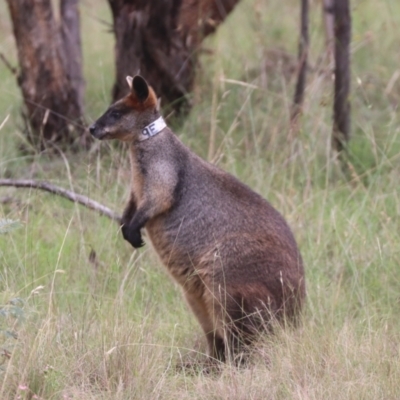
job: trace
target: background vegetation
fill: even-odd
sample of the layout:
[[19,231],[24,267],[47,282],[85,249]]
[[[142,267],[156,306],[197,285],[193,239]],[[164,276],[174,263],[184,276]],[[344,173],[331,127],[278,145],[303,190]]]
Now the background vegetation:
[[[311,63],[304,112],[298,132],[290,132],[289,118],[294,82],[299,10],[299,1],[273,2],[242,0],[214,37],[208,39],[194,93],[195,107],[176,134],[197,153],[219,164],[258,191],[283,213],[294,230],[306,264],[308,301],[301,330],[283,332],[259,344],[248,367],[240,369],[224,365],[220,374],[208,374],[200,369],[180,369],[176,366],[200,355],[206,349],[201,330],[182,299],[179,289],[168,277],[149,245],[136,252],[124,241],[115,223],[52,195],[28,190],[0,189],[0,219],[21,220],[22,227],[0,235],[0,399],[88,399],[396,399],[400,397],[400,269],[400,191],[398,186],[400,146],[400,52],[400,3],[390,0],[352,0],[353,33],[352,56],[353,89],[352,94],[353,130],[347,176],[330,151],[332,80],[324,55],[324,42],[320,2],[311,3]],[[121,212],[129,192],[129,166],[124,148],[98,142],[91,152],[57,157],[19,151],[24,138],[20,131],[20,93],[10,72],[0,63],[0,122],[0,177],[45,179],[89,196]],[[108,106],[113,78],[112,36],[98,19],[110,20],[107,3],[83,0],[81,5],[88,122],[96,118]],[[0,4],[0,51],[16,61],[12,34],[4,2]]]

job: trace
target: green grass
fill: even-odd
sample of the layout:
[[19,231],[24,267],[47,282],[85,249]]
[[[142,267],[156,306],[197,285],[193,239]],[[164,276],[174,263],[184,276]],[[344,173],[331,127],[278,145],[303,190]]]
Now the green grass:
[[[243,0],[216,35],[204,43],[214,54],[203,56],[193,95],[196,104],[187,120],[175,133],[199,155],[213,160],[258,191],[285,215],[297,238],[306,266],[308,297],[302,328],[263,338],[254,352],[251,364],[245,368],[223,367],[220,374],[208,375],[200,370],[178,370],[176,365],[200,356],[206,350],[201,330],[182,299],[178,286],[171,280],[149,245],[135,253],[124,241],[115,223],[55,196],[31,190],[1,188],[0,199],[11,195],[13,202],[0,205],[0,219],[20,220],[23,226],[0,236],[0,398],[45,399],[396,399],[400,397],[400,336],[400,193],[398,179],[400,172],[400,79],[394,80],[400,64],[398,27],[400,23],[400,3],[393,1],[353,1],[352,86],[352,140],[349,146],[348,170],[345,174],[330,149],[333,81],[323,60],[324,42],[319,3],[314,3],[311,12],[311,63],[304,109],[298,132],[291,136],[288,118],[295,81],[289,69],[297,51],[298,1],[274,2]],[[0,177],[45,179],[87,195],[121,212],[129,192],[129,167],[125,149],[102,144],[99,152],[67,154],[67,159],[42,155],[22,156],[17,149],[21,142],[20,93],[10,72],[0,63],[0,123],[10,115],[0,133]],[[113,38],[98,18],[110,21],[107,6],[84,0],[81,7],[86,85],[86,120],[94,120],[108,105],[113,78]],[[0,51],[16,64],[16,54],[6,7],[0,4]]]

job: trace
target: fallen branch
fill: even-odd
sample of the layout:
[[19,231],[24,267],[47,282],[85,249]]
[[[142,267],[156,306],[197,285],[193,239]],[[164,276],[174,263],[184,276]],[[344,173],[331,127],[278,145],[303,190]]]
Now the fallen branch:
[[0,179],[0,186],[16,187],[21,188],[32,188],[41,190],[49,192],[58,195],[67,199],[71,201],[82,205],[92,210],[96,211],[100,214],[105,216],[119,223],[122,217],[107,207],[91,199],[86,196],[78,194],[72,191],[56,186],[44,181],[26,180]]

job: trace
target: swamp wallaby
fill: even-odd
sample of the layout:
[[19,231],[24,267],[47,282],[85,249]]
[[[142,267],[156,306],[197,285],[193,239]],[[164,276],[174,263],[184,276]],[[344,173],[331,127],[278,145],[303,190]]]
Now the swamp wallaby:
[[167,126],[158,111],[156,94],[141,76],[127,77],[131,91],[128,95],[111,106],[90,128],[91,134],[99,140],[118,139],[129,144],[132,175],[131,197],[122,217],[122,231],[124,238],[136,248],[143,246],[141,228],[145,229],[157,253],[171,274],[181,285],[187,301],[200,323],[206,335],[209,355],[220,360],[238,354],[243,344],[248,344],[275,319],[279,321],[296,321],[305,298],[305,285],[302,259],[291,231],[284,219],[268,202],[234,177],[200,158],[185,146]]

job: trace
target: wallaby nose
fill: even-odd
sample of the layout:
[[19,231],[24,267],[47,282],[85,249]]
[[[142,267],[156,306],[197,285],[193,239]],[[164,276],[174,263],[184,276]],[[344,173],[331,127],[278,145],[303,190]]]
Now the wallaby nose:
[[96,125],[94,124],[92,124],[89,128],[89,130],[92,136],[93,135],[94,135],[96,129]]

